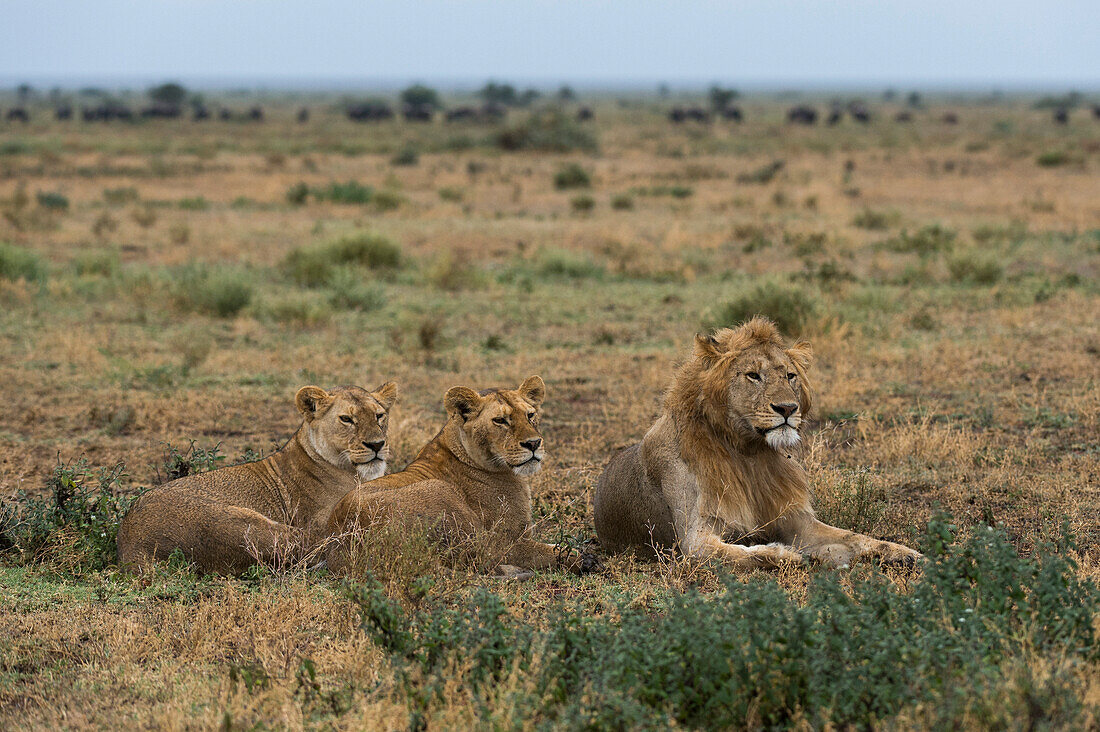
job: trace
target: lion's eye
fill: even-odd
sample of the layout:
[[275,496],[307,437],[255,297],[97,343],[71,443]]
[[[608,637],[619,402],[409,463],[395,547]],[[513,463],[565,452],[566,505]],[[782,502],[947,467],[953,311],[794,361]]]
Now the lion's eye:
[[757,382],[761,381],[761,377],[759,373],[755,372],[747,372],[745,375],[749,380]]
[[537,413],[533,411],[528,413],[527,417],[529,421],[533,421],[537,417]]
[[796,374],[792,372],[787,374],[787,379],[791,381],[794,381],[797,375]]
[[384,413],[378,413],[376,416],[377,422],[382,423],[386,418],[386,414]]
[[499,417],[491,419],[493,423],[503,426],[507,426],[509,420],[505,417]]
[[353,424],[354,422],[353,418],[347,415],[341,415],[339,418],[340,421],[346,424]]

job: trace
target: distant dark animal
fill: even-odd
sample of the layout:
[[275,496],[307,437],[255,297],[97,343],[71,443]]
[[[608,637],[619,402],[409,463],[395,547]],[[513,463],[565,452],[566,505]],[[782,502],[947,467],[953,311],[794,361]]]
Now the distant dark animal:
[[221,108],[219,111],[219,119],[222,121],[228,121],[232,119],[232,111],[226,108]]
[[366,102],[368,103],[356,104],[347,107],[346,112],[348,118],[356,122],[377,121],[392,119],[394,116],[394,111],[389,105],[379,102]]
[[808,125],[812,125],[816,124],[818,114],[815,108],[804,105],[799,105],[789,109],[787,113],[787,121],[790,123]]
[[959,118],[957,114],[953,112],[947,112],[942,115],[941,120],[942,123],[952,125],[958,124]]
[[27,110],[21,107],[16,107],[9,110],[6,115],[6,121],[15,122],[15,121],[25,123],[29,122],[30,116]]
[[402,107],[402,115],[405,121],[416,122],[431,122],[434,117],[434,109],[431,105],[425,104],[407,104]]
[[1100,105],[1094,105],[1092,108],[1092,114],[1095,119],[1100,120]]
[[208,108],[203,105],[196,105],[193,109],[192,119],[195,121],[204,121],[210,119],[211,114]]
[[64,105],[56,107],[55,111],[55,118],[60,121],[70,120],[73,115],[73,108],[69,105]]
[[303,107],[298,110],[296,119],[298,123],[305,123],[309,121],[310,116],[310,112],[308,108]]
[[248,121],[261,122],[264,120],[264,112],[262,107],[257,105],[250,108],[247,113],[246,118]]
[[830,126],[834,126],[842,120],[843,112],[841,108],[833,106],[830,110],[828,115],[826,118],[826,124]]
[[1057,124],[1064,125],[1068,123],[1069,116],[1067,108],[1059,108],[1054,111],[1053,116],[1054,122]]
[[862,102],[851,102],[848,106],[848,112],[855,121],[865,124],[870,122],[871,116],[869,109]]
[[577,110],[576,117],[577,121],[582,122],[593,120],[595,116],[594,112],[589,106],[582,106]]
[[674,123],[682,123],[688,121],[692,121],[706,123],[710,121],[710,114],[704,109],[697,107],[674,107],[668,115],[670,120]]
[[723,119],[739,123],[743,121],[743,114],[741,108],[735,105],[731,105],[723,108],[720,113]]
[[449,122],[473,121],[479,118],[478,109],[468,106],[463,106],[450,109],[445,113],[445,120]]
[[911,113],[907,111],[900,111],[894,116],[894,121],[900,123],[907,123],[912,122],[913,118]]
[[179,118],[182,114],[182,109],[177,105],[158,102],[141,109],[140,116],[144,119],[174,119]]

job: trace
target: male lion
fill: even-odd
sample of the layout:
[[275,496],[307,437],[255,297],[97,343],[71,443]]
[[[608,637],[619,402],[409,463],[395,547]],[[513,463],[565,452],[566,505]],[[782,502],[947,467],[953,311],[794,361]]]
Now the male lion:
[[[826,525],[814,517],[807,474],[786,451],[799,442],[799,427],[812,404],[807,372],[812,356],[810,344],[802,341],[787,349],[773,322],[758,316],[735,329],[722,329],[710,336],[696,336],[694,354],[678,371],[666,395],[664,412],[639,443],[623,449],[612,459],[598,481],[594,501],[595,527],[603,547],[611,551],[633,550],[645,554],[678,546],[688,557],[719,557],[736,567],[750,568],[799,559],[802,553],[839,567],[868,554],[889,562],[911,563],[922,556],[910,548]],[[739,542],[750,537],[778,542],[747,547]]]
[[166,557],[178,549],[202,571],[237,574],[258,560],[269,564],[296,555],[305,544],[304,532],[316,515],[364,480],[370,480],[384,474],[389,451],[387,446],[388,414],[397,397],[397,384],[388,381],[373,392],[354,386],[339,387],[327,392],[318,386],[305,386],[296,393],[295,402],[305,421],[283,448],[262,460],[177,479],[143,494],[124,518],[118,532],[119,565],[137,571],[143,571],[154,559]]
[[504,563],[496,569],[498,574],[513,577],[525,576],[527,571],[561,564],[570,569],[590,568],[590,554],[574,560],[560,560],[558,549],[527,537],[531,516],[531,492],[523,478],[539,471],[546,453],[538,426],[546,386],[539,376],[530,376],[515,390],[489,389],[479,392],[459,385],[448,390],[443,400],[449,421],[404,470],[367,483],[349,492],[332,509],[323,532],[329,537],[328,566],[335,571],[346,571],[352,561],[350,545],[354,531],[395,523],[402,527],[424,527],[442,541],[458,541],[488,534],[504,548]]

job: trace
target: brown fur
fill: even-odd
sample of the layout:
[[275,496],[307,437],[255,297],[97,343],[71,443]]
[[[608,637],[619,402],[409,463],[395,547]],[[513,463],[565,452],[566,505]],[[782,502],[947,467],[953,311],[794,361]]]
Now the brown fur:
[[[595,525],[602,544],[611,551],[630,550],[647,554],[677,546],[690,556],[719,556],[736,566],[751,567],[798,559],[801,552],[839,566],[863,555],[875,555],[889,561],[912,561],[921,555],[911,549],[825,525],[814,517],[808,478],[800,464],[787,452],[798,440],[797,431],[813,404],[807,372],[813,356],[809,343],[801,342],[787,348],[773,323],[759,316],[735,329],[723,329],[711,336],[697,336],[692,357],[679,369],[665,398],[664,412],[640,443],[616,454],[599,479],[594,500]],[[749,538],[773,541],[765,546],[745,546],[739,542]]]
[[262,460],[177,479],[143,494],[123,520],[118,533],[119,564],[133,571],[143,571],[152,562],[179,550],[203,572],[239,573],[258,560],[268,564],[297,557],[304,544],[304,531],[319,512],[328,508],[363,479],[383,474],[389,453],[387,443],[388,413],[397,397],[397,385],[389,381],[372,393],[355,386],[340,387],[328,392],[314,385],[301,388],[294,399],[305,421],[283,448]]
[[543,453],[538,425],[545,387],[541,377],[531,376],[515,390],[492,389],[478,393],[466,387],[452,387],[443,398],[449,421],[405,470],[371,481],[348,493],[332,510],[324,526],[324,535],[331,536],[328,563],[334,571],[349,571],[351,535],[357,530],[394,522],[411,529],[420,525],[428,528],[442,541],[458,541],[490,533],[503,548],[504,564],[496,568],[498,573],[515,577],[523,570],[541,569],[559,564],[559,550],[528,538],[531,515],[531,492],[522,477],[538,471]]

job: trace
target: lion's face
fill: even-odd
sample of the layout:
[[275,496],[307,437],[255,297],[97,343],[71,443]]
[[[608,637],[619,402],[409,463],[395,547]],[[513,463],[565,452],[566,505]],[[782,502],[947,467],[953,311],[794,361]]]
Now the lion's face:
[[327,392],[316,385],[303,387],[296,396],[296,404],[304,418],[310,446],[326,461],[337,467],[355,471],[362,480],[371,480],[383,475],[390,452],[387,440],[389,420],[388,414],[397,397],[397,385],[388,381],[373,392],[354,386],[339,387]]
[[792,447],[800,441],[799,429],[803,419],[801,405],[799,374],[792,360],[783,350],[774,347],[756,346],[744,351],[730,364],[728,398],[728,410],[731,423],[740,427],[743,432],[753,433],[763,439],[771,447],[778,450]]
[[545,385],[539,375],[527,378],[516,390],[488,390],[478,393],[466,387],[454,387],[447,392],[444,402],[450,418],[458,423],[463,448],[479,468],[494,472],[508,471],[521,476],[532,475],[541,468],[545,455],[542,437],[538,428],[541,406],[545,393]]
[[771,322],[755,319],[738,329],[724,329],[713,336],[697,336],[696,355],[704,365],[709,394],[718,413],[711,409],[712,418],[722,420],[727,428],[748,443],[761,441],[775,450],[788,449],[800,441],[799,430],[810,407],[811,399],[806,372],[812,357],[809,343],[802,342],[785,349]]

